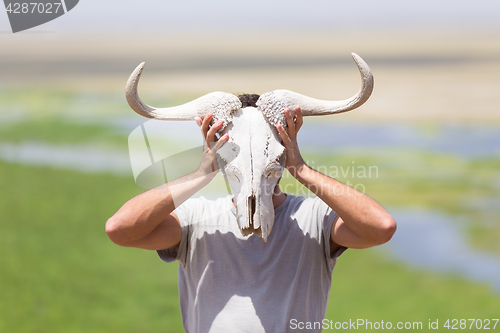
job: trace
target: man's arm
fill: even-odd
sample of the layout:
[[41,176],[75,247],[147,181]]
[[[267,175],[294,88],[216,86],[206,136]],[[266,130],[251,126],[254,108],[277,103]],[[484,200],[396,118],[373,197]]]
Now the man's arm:
[[302,158],[297,144],[296,135],[302,124],[302,114],[300,108],[295,107],[296,118],[295,122],[288,108],[285,112],[288,128],[286,132],[282,126],[278,125],[279,132],[287,151],[286,167],[295,178],[320,198],[340,216],[332,227],[330,242],[330,249],[332,254],[342,246],[354,248],[365,248],[382,244],[390,240],[396,229],[396,223],[394,219],[383,207],[370,197],[338,181],[320,173],[307,166]]
[[181,239],[181,227],[177,216],[173,213],[174,209],[210,182],[218,172],[218,166],[216,162],[215,152],[228,138],[227,134],[217,140],[215,134],[222,124],[222,120],[211,127],[209,125],[213,115],[209,114],[204,119],[198,118],[196,120],[202,131],[204,142],[202,161],[197,170],[185,176],[154,189],[145,192],[133,198],[123,205],[106,223],[106,232],[109,238],[115,243],[122,246],[156,250],[178,247]]

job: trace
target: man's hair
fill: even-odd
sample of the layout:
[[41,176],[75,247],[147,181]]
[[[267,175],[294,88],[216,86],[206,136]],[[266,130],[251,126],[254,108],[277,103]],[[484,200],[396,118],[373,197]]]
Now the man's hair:
[[260,96],[261,95],[253,94],[241,94],[237,96],[240,100],[242,104],[242,108],[248,107],[249,106],[253,107],[257,107],[255,103],[256,103]]

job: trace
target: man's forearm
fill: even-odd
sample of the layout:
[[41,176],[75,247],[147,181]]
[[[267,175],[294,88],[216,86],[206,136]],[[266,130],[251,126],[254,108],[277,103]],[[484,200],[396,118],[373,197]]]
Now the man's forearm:
[[185,176],[153,189],[147,191],[133,198],[126,203],[110,218],[106,224],[106,230],[114,239],[124,243],[136,240],[141,239],[153,231],[174,209],[185,201],[210,182],[217,172],[207,175],[199,170],[197,170]]
[[388,241],[387,235],[392,235],[394,222],[393,218],[383,207],[370,197],[338,181],[320,173],[303,164],[295,174],[295,178],[320,198],[339,215],[352,231],[362,238],[368,240],[372,240],[376,243]]

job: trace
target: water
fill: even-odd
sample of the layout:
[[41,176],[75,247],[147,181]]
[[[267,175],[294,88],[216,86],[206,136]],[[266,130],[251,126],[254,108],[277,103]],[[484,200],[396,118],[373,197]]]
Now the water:
[[0,159],[7,162],[25,164],[23,165],[44,166],[74,170],[82,172],[95,173],[109,172],[121,175],[131,175],[130,159],[127,153],[121,153],[114,150],[90,146],[64,145],[55,145],[37,142],[24,142],[19,144],[5,143],[0,143]]
[[452,154],[468,158],[495,156],[500,156],[500,131],[498,127],[482,125],[452,124],[440,125],[432,130],[428,130],[409,124],[350,124],[334,123],[336,124],[315,124],[311,126],[304,126],[299,133],[299,138],[301,146],[317,147],[330,152],[344,150],[359,149],[369,151],[382,148],[393,148],[409,150],[424,150],[439,153]]
[[500,292],[500,257],[489,253],[472,248],[463,229],[463,225],[458,221],[443,213],[436,211],[406,210],[396,209],[390,211],[398,223],[398,229],[391,241],[379,247],[386,250],[391,258],[413,266],[439,272],[450,272],[474,281],[485,282],[493,286],[497,292]]

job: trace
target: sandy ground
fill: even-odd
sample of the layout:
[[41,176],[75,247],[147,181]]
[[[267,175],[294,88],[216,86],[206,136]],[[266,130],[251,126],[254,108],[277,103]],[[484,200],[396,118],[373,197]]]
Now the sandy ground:
[[390,120],[425,121],[467,121],[500,123],[500,34],[474,34],[466,35],[422,33],[398,34],[391,31],[369,35],[351,34],[252,35],[196,35],[128,36],[122,39],[111,36],[82,36],[55,34],[2,35],[0,53],[0,89],[10,89],[58,87],[115,92],[122,91],[129,74],[142,60],[148,63],[139,88],[145,102],[163,95],[196,96],[218,90],[236,93],[246,92],[262,93],[276,89],[288,89],[317,98],[338,100],[348,98],[356,92],[360,83],[359,75],[349,53],[354,51],[363,57],[371,67],[375,78],[375,90],[370,100],[360,109],[342,116],[344,120],[364,119],[381,121]]

